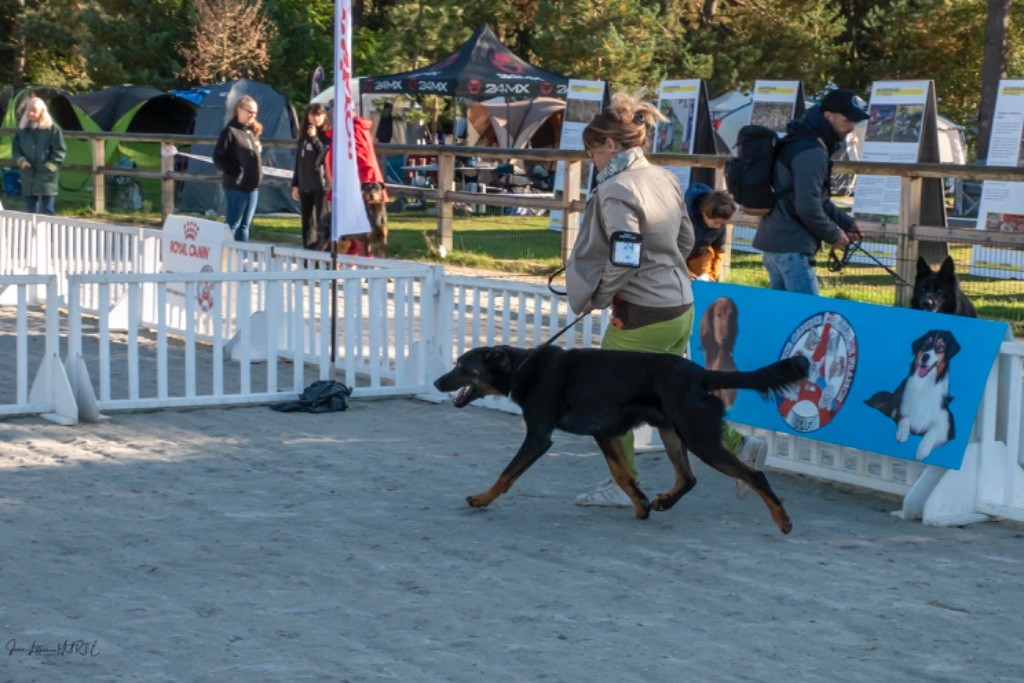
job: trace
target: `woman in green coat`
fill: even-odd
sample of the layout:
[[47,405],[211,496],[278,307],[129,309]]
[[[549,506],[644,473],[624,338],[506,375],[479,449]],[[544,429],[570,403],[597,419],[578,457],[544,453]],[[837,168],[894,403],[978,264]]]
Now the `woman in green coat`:
[[22,193],[26,201],[26,208],[29,213],[55,214],[55,197],[58,192],[58,172],[66,154],[66,145],[61,130],[53,121],[43,100],[37,97],[30,97],[20,121],[13,142],[13,155],[21,170]]

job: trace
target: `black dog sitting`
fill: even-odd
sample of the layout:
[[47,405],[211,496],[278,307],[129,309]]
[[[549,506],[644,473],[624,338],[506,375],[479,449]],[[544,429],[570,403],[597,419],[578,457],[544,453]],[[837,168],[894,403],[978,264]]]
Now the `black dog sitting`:
[[970,317],[977,317],[974,307],[962,290],[954,271],[954,262],[951,256],[946,256],[938,271],[933,271],[923,256],[918,258],[911,308]]
[[[639,519],[647,519],[650,510],[668,510],[697,483],[687,457],[688,450],[712,467],[747,484],[763,499],[780,531],[788,534],[793,526],[780,500],[773,492],[764,474],[746,465],[722,445],[724,404],[712,391],[734,388],[753,389],[765,395],[784,390],[807,376],[810,362],[800,355],[748,372],[710,371],[687,359],[667,354],[589,349],[569,349],[548,345],[530,349],[501,346],[476,348],[460,356],[452,370],[434,381],[439,391],[458,391],[453,403],[459,408],[487,395],[507,395],[522,408],[527,436],[513,459],[488,491],[466,498],[471,507],[485,507],[511,488],[512,484],[551,447],[554,429],[595,437],[615,481],[630,496]],[[675,473],[674,487],[650,501],[638,486],[627,466],[619,437],[644,421],[658,428]]]

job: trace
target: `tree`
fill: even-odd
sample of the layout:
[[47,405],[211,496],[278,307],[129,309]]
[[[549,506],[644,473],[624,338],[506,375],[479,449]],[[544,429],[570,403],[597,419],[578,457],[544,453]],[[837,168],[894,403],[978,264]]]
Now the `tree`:
[[999,80],[1006,76],[1007,63],[1009,48],[1008,42],[1011,6],[1011,0],[988,0],[987,15],[984,38],[984,48],[981,78],[981,98],[979,112],[979,126],[977,152],[978,158],[987,158],[990,138],[992,121],[994,114]]
[[270,46],[270,67],[265,71],[264,79],[285,96],[298,103],[304,103],[308,100],[310,89],[310,80],[317,66],[321,66],[330,74],[333,62],[333,37],[334,7],[332,3],[321,0],[265,0],[266,14],[269,21],[276,27],[275,38]]
[[[176,76],[184,67],[184,59],[175,47],[189,39],[189,0],[105,0],[91,3],[81,16],[89,37],[83,46],[86,70],[90,80],[98,86],[133,83],[162,88],[170,88],[180,85]],[[134,40],[135,36],[145,36],[145,40]]]
[[602,80],[629,87],[654,86],[664,73],[655,60],[655,55],[661,41],[665,40],[655,10],[640,3],[624,2],[620,0],[543,0],[538,7],[534,44],[545,68],[574,77]]
[[82,15],[87,3],[81,0],[27,0],[23,3],[19,1],[13,18],[20,30],[16,50],[21,50],[11,75],[13,81],[19,80],[27,85],[46,85],[70,89],[88,87],[91,83],[86,72],[83,46],[89,38],[82,22]]
[[196,0],[194,26],[191,43],[181,49],[185,59],[184,76],[192,82],[203,83],[213,83],[240,78],[260,78],[270,65],[270,52],[269,45],[275,30],[264,14],[262,0]]

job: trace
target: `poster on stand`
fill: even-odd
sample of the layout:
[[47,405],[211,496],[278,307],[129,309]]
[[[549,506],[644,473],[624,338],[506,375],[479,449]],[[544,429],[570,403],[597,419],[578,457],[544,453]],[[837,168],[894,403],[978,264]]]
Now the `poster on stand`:
[[752,98],[750,124],[763,126],[775,131],[780,136],[785,134],[788,124],[794,119],[803,115],[805,107],[802,83],[798,81],[756,80]]
[[[987,165],[1003,167],[1024,167],[1024,79],[1000,80],[992,126]],[[986,180],[983,185],[977,224],[977,229],[993,232],[1024,234],[1024,183]],[[975,245],[972,249],[970,274],[1001,278],[1024,279],[1024,251]]]
[[[752,95],[749,124],[763,126],[775,131],[778,135],[783,136],[790,121],[803,115],[805,110],[805,99],[801,81],[757,80]],[[734,225],[732,229],[731,242],[731,250],[739,252],[758,253],[752,244],[757,227],[746,225]]]
[[[937,111],[933,83],[928,80],[914,81],[878,81],[872,87],[866,133],[861,148],[861,161],[907,164],[938,162],[938,142]],[[901,177],[861,175],[857,178],[853,209],[856,216],[865,220],[891,225],[898,223],[901,203]],[[946,226],[941,179],[926,179],[922,193],[922,220],[925,224]],[[888,266],[895,266],[895,250],[883,243],[874,244],[864,243],[864,248],[883,255],[880,260]],[[871,262],[858,253],[852,261],[867,263]]]
[[[669,119],[659,124],[652,150],[657,153],[693,154],[697,119],[704,83],[699,79],[663,80],[659,87],[658,109]],[[665,166],[678,178],[682,189],[688,187],[691,179],[691,166]],[[705,109],[707,99],[704,95]]]
[[[607,104],[607,89],[605,81],[570,79],[567,90],[566,106],[559,146],[560,150],[583,150],[584,146],[582,136],[584,129]],[[585,196],[592,183],[593,167],[591,163],[584,163],[580,176],[582,185],[581,190]],[[560,197],[565,170],[565,162],[559,160],[557,164],[554,185],[556,197]],[[563,215],[562,211],[552,210],[549,215],[549,230],[561,231],[563,226]]]

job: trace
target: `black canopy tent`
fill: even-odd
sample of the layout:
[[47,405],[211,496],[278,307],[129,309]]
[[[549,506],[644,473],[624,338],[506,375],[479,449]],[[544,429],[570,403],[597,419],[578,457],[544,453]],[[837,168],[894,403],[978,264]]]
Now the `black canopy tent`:
[[447,57],[426,67],[406,72],[363,78],[360,87],[361,94],[386,94],[435,95],[473,99],[503,96],[530,98],[541,96],[565,97],[569,78],[534,66],[512,53],[497,37],[486,23],[480,26],[469,39]]

